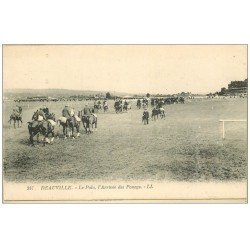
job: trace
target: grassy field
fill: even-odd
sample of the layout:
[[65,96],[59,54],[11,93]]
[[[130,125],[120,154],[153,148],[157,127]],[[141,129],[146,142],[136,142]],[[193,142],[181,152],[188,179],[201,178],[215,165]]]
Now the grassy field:
[[[247,123],[226,123],[226,139],[222,140],[221,124],[218,119],[247,119],[247,99],[224,99],[220,100],[193,100],[186,103],[166,106],[166,120],[150,121],[150,125],[143,125],[141,121],[142,110],[136,110],[135,104],[132,105],[132,110],[127,113],[115,114],[113,108],[114,103],[110,102],[111,110],[106,114],[98,113],[98,131],[86,136],[81,125],[81,137],[75,140],[71,139],[66,140],[62,139],[55,140],[53,144],[43,147],[41,143],[34,147],[29,146],[27,123],[36,109],[40,107],[42,103],[20,104],[23,108],[23,116],[24,124],[22,128],[15,129],[7,124],[7,120],[15,104],[10,102],[4,103],[3,139],[4,177],[6,181],[24,182],[29,181],[33,182],[56,181],[105,180],[130,180],[209,181],[239,181],[247,178]],[[61,115],[61,111],[66,103],[47,103],[50,110],[55,113],[57,117]],[[84,108],[84,102],[73,102],[69,104],[77,110]],[[62,127],[59,131],[62,135]]]

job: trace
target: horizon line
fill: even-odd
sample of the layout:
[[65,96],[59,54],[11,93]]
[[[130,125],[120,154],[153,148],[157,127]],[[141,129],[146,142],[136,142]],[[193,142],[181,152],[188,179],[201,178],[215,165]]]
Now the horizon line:
[[[145,92],[146,93],[138,92],[131,92],[127,91],[107,90],[100,90],[82,89],[78,89],[60,88],[4,88],[3,86],[3,91],[6,90],[60,90],[77,91],[83,91],[100,92],[110,92],[111,94],[115,92],[118,93],[124,93],[133,95],[140,94],[144,94],[146,95],[148,93],[151,95],[156,95],[158,94],[165,95],[165,93],[156,93]],[[205,94],[218,92],[219,91],[212,92],[214,91],[200,92],[182,91],[180,92],[176,92],[173,94],[177,94],[182,92],[186,93],[190,92],[192,94]],[[167,94],[166,92],[166,95],[172,94],[174,93],[172,93]]]

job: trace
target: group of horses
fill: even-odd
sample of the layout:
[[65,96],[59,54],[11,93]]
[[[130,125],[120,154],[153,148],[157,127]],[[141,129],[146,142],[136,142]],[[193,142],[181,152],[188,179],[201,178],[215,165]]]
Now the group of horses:
[[[78,115],[74,114],[73,116],[67,118],[65,117],[60,117],[56,120],[54,113],[45,113],[45,119],[39,121],[38,116],[38,109],[32,117],[32,121],[28,122],[28,127],[30,138],[31,145],[35,146],[34,145],[34,137],[37,136],[37,140],[39,140],[39,135],[44,136],[43,143],[45,146],[45,143],[52,143],[56,135],[59,139],[59,131],[55,131],[56,126],[62,126],[63,130],[63,134],[65,139],[72,137],[74,139],[80,136],[80,126],[82,122],[84,129],[87,134],[90,134],[94,129],[97,130],[97,116],[94,114],[88,115],[84,115],[82,110],[78,112]],[[51,140],[48,139],[51,134]],[[76,129],[77,134],[74,133]]]
[[103,103],[103,104],[102,106],[100,102],[95,103],[94,106],[95,111],[98,112],[103,109],[104,112],[107,112],[109,108],[108,104],[105,100]]
[[126,112],[131,109],[131,106],[129,102],[125,100],[126,101],[120,100],[115,100],[114,104],[114,108],[116,113],[122,113],[124,111]]
[[[43,143],[52,143],[56,135],[59,139],[59,129],[55,129],[61,127],[62,127],[64,139],[71,137],[75,139],[75,138],[80,136],[80,126],[82,122],[86,134],[89,134],[95,130],[97,130],[97,116],[94,112],[103,109],[105,113],[109,109],[106,101],[102,107],[101,103],[95,103],[93,107],[92,111],[90,115],[85,115],[82,109],[78,113],[74,113],[71,117],[60,117],[56,120],[55,114],[49,112],[48,108],[42,109],[44,116],[43,120],[39,120],[39,109],[34,113],[32,117],[32,121],[28,121],[29,140],[30,138],[31,145],[34,145],[34,137],[37,136],[37,140],[39,140],[39,135],[44,135]],[[163,101],[158,100],[151,103],[152,110],[150,115],[148,110],[149,100],[145,99],[141,100],[137,100],[137,109],[143,108],[144,110],[142,118],[142,122],[147,125],[151,116],[151,121],[156,121],[158,119],[165,119],[166,115],[163,106],[167,102],[162,100]],[[120,113],[124,111],[131,109],[131,105],[127,101],[121,100],[116,100],[114,104],[114,108],[116,113]],[[16,128],[16,123],[18,123],[18,128],[20,121],[22,126],[22,109],[23,108],[19,107],[11,114],[9,122],[14,121],[14,128]],[[185,102],[182,99],[178,101]],[[51,140],[48,139],[51,134]]]
[[158,98],[151,98],[151,106],[153,107],[159,105],[161,102],[163,105],[178,104],[184,104],[185,102],[185,101],[184,97],[180,96],[178,97],[174,97]]
[[149,101],[148,99],[141,99],[143,100],[139,99],[138,98],[136,105],[138,110],[139,109],[143,108],[144,109],[148,107]]

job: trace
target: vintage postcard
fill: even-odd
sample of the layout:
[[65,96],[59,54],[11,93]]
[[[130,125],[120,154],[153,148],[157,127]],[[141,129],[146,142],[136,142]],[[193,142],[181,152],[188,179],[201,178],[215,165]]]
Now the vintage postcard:
[[248,87],[247,64],[247,45],[3,45],[3,134],[3,157],[2,161],[3,183],[3,203],[47,203],[51,202],[68,203],[191,203],[247,203],[247,109]]

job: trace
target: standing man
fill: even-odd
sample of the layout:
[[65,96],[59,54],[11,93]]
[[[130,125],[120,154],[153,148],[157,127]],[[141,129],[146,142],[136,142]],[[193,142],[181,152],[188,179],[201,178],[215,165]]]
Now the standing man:
[[145,109],[143,113],[142,120],[144,121],[144,125],[149,124],[149,113],[147,109]]

